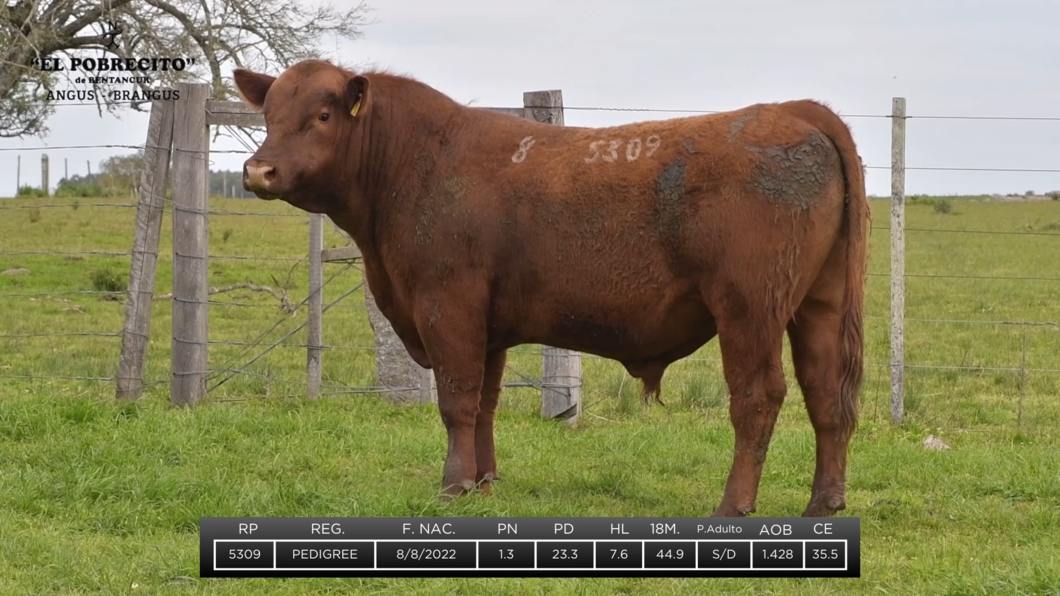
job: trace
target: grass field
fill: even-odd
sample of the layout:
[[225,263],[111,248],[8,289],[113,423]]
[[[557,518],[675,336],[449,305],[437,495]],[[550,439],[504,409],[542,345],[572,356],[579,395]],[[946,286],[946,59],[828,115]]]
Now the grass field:
[[[47,336],[51,334],[120,332],[123,305],[97,292],[128,274],[128,257],[76,253],[129,251],[134,210],[81,204],[33,209],[60,200],[0,201],[0,271],[25,267],[27,275],[0,275],[0,594],[186,593],[601,594],[675,594],[706,590],[746,593],[1060,594],[1060,280],[1060,202],[1006,203],[951,197],[952,211],[943,214],[928,204],[910,204],[907,213],[907,418],[900,428],[889,424],[888,203],[875,200],[866,326],[867,373],[862,393],[862,425],[852,445],[847,511],[862,522],[862,578],[849,580],[329,580],[198,579],[198,520],[200,516],[602,515],[689,516],[710,514],[720,496],[731,459],[732,439],[716,341],[670,369],[662,385],[667,407],[641,405],[636,387],[616,362],[584,357],[584,417],[575,429],[538,419],[539,393],[532,389],[506,389],[497,426],[501,482],[491,497],[477,496],[444,506],[435,499],[446,443],[436,408],[396,407],[374,394],[339,394],[375,384],[371,333],[359,290],[325,314],[325,391],[334,395],[310,403],[304,400],[305,332],[297,332],[189,411],[168,408],[169,301],[155,302],[145,398],[138,404],[114,404],[112,381],[116,369],[119,336]],[[213,215],[210,226],[211,286],[246,282],[286,288],[295,304],[306,296],[306,217]],[[214,295],[210,312],[211,370],[241,367],[305,320],[305,308],[286,316],[273,296],[245,290]],[[789,368],[789,391],[763,477],[757,516],[797,516],[806,504],[813,471],[813,435]],[[342,296],[362,281],[358,270],[331,263],[325,271],[325,303]],[[527,345],[512,355],[509,381],[540,375],[540,351]],[[275,203],[213,199],[216,211],[295,214],[294,209]],[[170,219],[166,214],[156,292],[170,292]],[[928,452],[920,444],[929,433],[942,438],[952,449]],[[329,228],[327,246],[345,243]]]

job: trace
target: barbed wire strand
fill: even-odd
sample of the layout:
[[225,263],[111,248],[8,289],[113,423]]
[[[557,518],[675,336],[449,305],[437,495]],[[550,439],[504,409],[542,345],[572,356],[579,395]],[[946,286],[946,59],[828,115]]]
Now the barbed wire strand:
[[116,377],[98,377],[88,376],[66,375],[16,375],[0,374],[0,379],[33,380],[43,381],[44,380],[70,380],[100,382],[111,382],[116,380]]
[[[37,209],[106,208],[110,207],[125,208],[136,208],[138,203],[75,203],[78,197],[71,197],[71,202],[56,204],[40,204],[6,205],[0,204],[0,210],[18,210]],[[969,230],[938,228],[925,228],[907,227],[904,232],[945,233],[958,233],[1023,236],[1056,237],[1060,238],[1060,233],[1012,230],[983,230],[977,229]],[[305,217],[304,213],[283,213],[252,211],[235,211],[211,209],[206,212],[210,215],[223,216],[293,217]],[[336,232],[345,239],[347,247],[352,244],[352,240],[347,233],[337,226],[328,216],[324,218]],[[872,226],[871,230],[890,231],[890,226]],[[215,258],[254,258],[225,255],[210,255]],[[221,197],[227,200],[245,200],[234,197]],[[165,197],[164,202],[171,203],[172,199]],[[889,200],[885,197],[876,200]]]
[[291,257],[264,255],[218,255],[210,254],[207,258],[214,260],[244,260],[265,261],[288,262],[303,262],[307,257]]
[[[938,120],[1005,121],[1060,122],[1060,116],[1004,116],[982,115],[964,115],[906,114],[905,119]],[[561,106],[562,110],[581,111],[660,113],[715,114],[738,110],[739,107],[726,110],[714,110],[671,108],[650,108],[603,106]],[[849,114],[838,113],[841,118],[866,119],[891,119],[894,115],[885,113],[873,114],[854,113]],[[543,109],[555,109],[557,106],[527,106],[469,106],[481,109],[494,110]],[[48,105],[52,107],[66,107],[97,106],[97,102],[30,102],[36,105]],[[260,113],[244,110],[207,109],[208,113],[215,115],[235,114],[240,115]],[[121,105],[143,103],[131,101],[113,101],[102,104]]]
[[[251,154],[255,152],[246,149],[240,150],[226,150],[218,149],[196,150],[158,147],[146,145],[103,144],[101,145],[75,145],[40,147],[0,147],[0,152],[76,150],[99,148],[122,148],[142,150],[148,147],[168,150],[174,152],[205,155],[214,154]],[[905,166],[904,171],[945,171],[968,172],[998,172],[1021,173],[1060,173],[1060,168],[1006,168],[984,167],[949,167],[927,166]],[[891,166],[883,166],[865,165],[865,169],[891,170]]]
[[38,204],[16,205],[6,205],[0,204],[0,210],[23,209],[37,209],[60,208],[68,209],[77,208],[113,207],[124,208],[134,208],[139,205],[136,203],[73,203],[81,197],[70,197],[72,202],[57,204]]
[[109,295],[120,294],[121,292],[78,290],[58,290],[51,292],[38,292],[16,293],[0,293],[0,298],[7,297],[27,297],[31,298],[42,297],[50,297],[62,295]]
[[11,334],[0,334],[0,339],[17,339],[40,338],[77,337],[117,337],[121,335],[120,333],[110,332],[56,332],[54,333]]
[[91,250],[74,251],[58,250],[54,250],[44,251],[37,250],[33,251],[0,251],[0,256],[80,256],[84,255],[105,256],[130,256],[130,251],[113,251]]
[[[971,324],[995,326],[1007,325],[1010,326],[1037,326],[1060,327],[1060,322],[1042,321],[1009,321],[987,320],[961,319],[938,319],[916,318],[906,317],[903,321],[908,322],[948,324]],[[863,318],[890,321],[890,317],[878,315],[863,315]]]
[[[993,230],[965,230],[934,228],[907,228],[903,228],[905,232],[949,233],[990,234],[999,235],[1018,235],[1035,236],[1056,237],[1060,238],[1060,233],[1037,232],[1031,231],[1015,231]],[[890,231],[890,226],[872,226],[872,230]]]
[[[1011,276],[986,276],[964,275],[934,274],[925,274],[905,273],[904,278],[945,279],[954,279],[984,281],[990,280],[997,281],[1036,281],[1043,282],[1060,283],[1060,278],[1027,277]],[[890,273],[881,273],[871,272],[866,275],[873,277],[890,277]]]
[[[232,211],[211,209],[207,208],[203,213],[207,215],[222,216],[248,216],[271,217],[292,217],[305,218],[307,213],[301,212],[277,213],[273,212],[249,211]],[[145,194],[154,200],[160,201],[165,205],[169,205],[171,210],[177,206],[172,198],[152,193]],[[249,201],[251,199],[246,199],[226,198],[229,200],[245,200]],[[187,207],[182,209],[187,210]]]

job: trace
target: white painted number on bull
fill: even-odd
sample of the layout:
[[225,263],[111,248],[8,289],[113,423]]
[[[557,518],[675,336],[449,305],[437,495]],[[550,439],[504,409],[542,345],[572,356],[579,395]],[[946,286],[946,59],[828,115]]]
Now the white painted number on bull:
[[[598,140],[591,142],[589,148],[590,154],[584,158],[586,163],[595,163],[601,160],[608,163],[619,161],[619,151],[623,144],[623,140]],[[627,162],[635,161],[640,157],[643,147],[647,147],[645,155],[650,157],[657,151],[661,144],[661,138],[657,135],[651,135],[642,143],[641,138],[633,138],[626,142],[625,156]]]
[[590,149],[591,155],[585,158],[586,163],[593,163],[599,159],[600,155],[599,151],[599,147],[607,141],[595,141],[590,144]]
[[661,143],[661,138],[657,135],[652,135],[647,138],[645,143],[648,148],[647,155],[649,157],[660,147]]
[[639,156],[642,149],[642,144],[640,138],[631,139],[627,145],[626,152],[627,161],[635,161]]
[[529,150],[535,142],[535,140],[532,136],[528,136],[520,141],[518,150],[513,155],[511,159],[515,163],[522,163],[526,158]]

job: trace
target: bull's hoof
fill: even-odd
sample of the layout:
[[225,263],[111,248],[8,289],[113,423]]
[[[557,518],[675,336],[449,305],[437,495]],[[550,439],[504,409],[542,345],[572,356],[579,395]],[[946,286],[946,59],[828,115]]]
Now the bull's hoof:
[[844,496],[832,494],[834,495],[814,495],[811,500],[806,509],[802,514],[803,517],[833,517],[837,512],[846,509]]
[[711,517],[744,517],[751,514],[756,510],[754,505],[745,505],[737,507],[728,505],[723,502],[711,515]]
[[491,473],[486,473],[481,475],[477,483],[477,488],[483,495],[487,495],[491,494],[492,484],[500,479],[495,472]]
[[466,494],[475,487],[475,482],[470,480],[455,482],[443,482],[443,490],[440,498],[444,502],[453,501]]

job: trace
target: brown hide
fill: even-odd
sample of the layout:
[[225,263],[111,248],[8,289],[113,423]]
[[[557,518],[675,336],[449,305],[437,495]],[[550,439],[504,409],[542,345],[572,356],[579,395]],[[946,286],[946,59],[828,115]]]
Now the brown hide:
[[848,128],[830,109],[810,100],[757,105],[732,112],[595,129],[553,126],[459,104],[421,82],[384,73],[355,74],[319,61],[297,64],[276,79],[238,70],[235,78],[247,103],[264,108],[269,136],[244,170],[245,186],[264,198],[281,198],[306,210],[327,213],[361,248],[368,286],[413,358],[437,376],[440,410],[450,438],[443,483],[448,495],[496,480],[492,422],[507,348],[529,343],[567,348],[618,360],[657,397],[665,368],[719,335],[736,439],[734,462],[717,515],[742,515],[753,512],[762,465],[785,389],[780,357],[783,333],[789,331],[798,378],[817,434],[817,469],[807,515],[830,515],[844,507],[847,444],[856,422],[856,401],[862,373],[862,303],[868,214],[862,168]]

